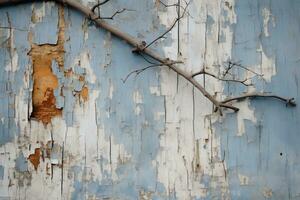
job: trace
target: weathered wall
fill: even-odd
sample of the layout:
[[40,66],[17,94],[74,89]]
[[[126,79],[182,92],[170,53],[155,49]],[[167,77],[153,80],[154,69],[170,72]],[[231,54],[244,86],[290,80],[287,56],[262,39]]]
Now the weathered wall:
[[[246,100],[235,104],[241,109],[238,113],[224,112],[222,116],[212,112],[212,104],[182,78],[166,68],[151,68],[136,77],[130,77],[124,84],[122,79],[133,70],[150,65],[144,59],[131,53],[131,47],[106,31],[97,28],[87,19],[76,11],[49,2],[29,4],[0,8],[0,125],[0,199],[300,199],[299,151],[300,109],[290,108],[275,100],[267,99]],[[210,93],[215,94],[220,98],[249,91],[263,91],[300,99],[298,87],[300,48],[300,1],[292,0],[221,0],[192,0],[188,10],[189,14],[165,38],[153,47],[169,58],[184,60],[186,64],[181,67],[190,72],[199,71],[203,66],[208,70],[217,73],[224,68],[224,62],[230,60],[239,61],[256,72],[265,76],[252,78],[254,86],[248,87],[235,83],[224,83],[208,77],[198,79]],[[175,7],[164,8],[158,1],[122,0],[113,0],[102,8],[102,15],[108,16],[117,9],[130,9],[109,21],[127,33],[146,41],[151,41],[172,24],[177,15]],[[254,76],[248,71],[237,69],[233,73],[242,78]],[[83,4],[91,6],[97,1],[84,0]],[[169,0],[169,4],[178,2]]]

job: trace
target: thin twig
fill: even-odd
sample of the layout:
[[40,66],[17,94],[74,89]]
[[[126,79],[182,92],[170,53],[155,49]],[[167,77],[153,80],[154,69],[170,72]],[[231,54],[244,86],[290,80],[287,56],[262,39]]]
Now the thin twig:
[[182,9],[184,7],[177,4],[179,3],[169,4],[167,4],[163,2],[160,0],[159,0],[159,4],[160,3],[165,7],[175,7],[173,6],[178,7],[179,5]]
[[228,63],[228,66],[226,70],[223,74],[224,77],[227,75],[232,68],[234,66],[230,63]]
[[174,28],[178,21],[183,18],[186,12],[188,5],[189,7],[190,2],[190,0],[187,4],[186,2],[186,5],[181,16],[177,17],[175,21],[173,23],[163,34],[159,36],[143,48],[142,50],[144,50],[149,47],[157,41],[161,39]]
[[11,20],[8,12],[6,12],[7,19],[9,26],[9,36],[7,42],[7,47],[9,52],[10,60],[10,66],[13,67],[13,48],[12,50],[13,46],[13,41],[11,40],[13,40],[12,36],[13,32]]
[[134,11],[132,10],[128,10],[130,9],[123,8],[123,9],[116,11],[112,16],[108,17],[100,17],[100,19],[108,19],[113,20],[113,19],[116,15],[124,12],[125,11]]
[[150,64],[155,65],[160,63],[155,63],[151,61],[144,55],[142,54],[144,53],[138,52],[137,52],[144,60]]
[[288,105],[294,107],[296,106],[296,102],[295,102],[294,98],[285,98],[275,95],[263,93],[248,93],[250,94],[245,94],[237,97],[229,98],[221,102],[223,104],[230,103],[228,102],[235,101],[239,101],[248,98],[254,98],[258,97],[269,98],[274,98],[285,102],[287,106]]
[[[138,69],[133,71],[128,74],[127,75],[123,80],[122,78],[123,83],[125,83],[130,76],[135,73],[136,75],[136,76],[148,69],[150,68],[162,66],[166,66],[166,65],[159,63],[154,63],[150,62],[142,55],[143,58],[152,65],[145,67],[141,69]],[[182,63],[181,61],[175,61],[172,63],[169,64],[175,64]]]
[[141,69],[139,69],[132,71],[128,74],[127,75],[124,79],[120,79],[123,81],[124,84],[132,74],[136,74],[136,76],[148,69],[150,68],[162,66],[164,65],[160,64],[155,64],[153,65],[152,65],[145,67]]
[[261,76],[262,78],[263,74],[260,74],[246,67],[239,63],[231,61],[227,61],[227,62],[229,66],[226,70],[224,74],[224,77],[233,67],[237,66],[235,67],[239,67],[254,74],[258,76]]
[[240,83],[246,86],[251,86],[254,84],[250,83],[248,83],[246,82],[250,79],[246,78],[244,80],[228,79],[219,77],[216,75],[209,72],[204,71],[206,70],[202,70],[198,72],[193,74],[191,77],[194,78],[195,76],[202,75],[208,75],[218,80],[228,82],[233,82]]
[[[184,10],[186,8],[184,7],[178,3],[171,4],[167,4],[163,2],[160,0],[159,0],[159,4],[160,3],[166,8],[172,7],[181,8]],[[191,16],[191,15],[188,11],[186,12],[189,17],[193,18],[193,16]],[[186,1],[185,2],[186,4]]]
[[[99,19],[101,14],[101,12],[100,14],[101,10],[99,5],[97,8],[98,14]],[[100,2],[100,0],[97,0],[98,5]],[[94,8],[94,10],[95,10],[95,9]]]
[[91,9],[91,10],[94,14],[94,12],[96,8],[101,6],[105,4],[111,0],[103,0],[105,1],[95,4]]

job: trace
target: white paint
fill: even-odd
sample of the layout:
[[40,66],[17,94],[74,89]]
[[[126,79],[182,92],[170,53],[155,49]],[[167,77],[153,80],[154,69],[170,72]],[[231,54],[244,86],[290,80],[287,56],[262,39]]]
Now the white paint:
[[75,69],[74,68],[76,65],[77,67],[80,62],[80,67],[84,68],[86,70],[87,76],[86,74],[87,80],[88,82],[92,83],[92,84],[96,82],[97,79],[95,74],[94,74],[93,70],[90,65],[90,55],[88,51],[83,51],[85,52],[81,52],[79,56],[75,59],[74,60],[71,66],[71,68]]
[[10,29],[12,30],[8,30],[8,39],[9,46],[10,48],[8,49],[9,53],[9,57],[10,57],[5,68],[6,71],[15,72],[18,70],[18,57],[17,50],[14,43],[14,29]]
[[[55,5],[55,3],[53,2],[41,2],[43,3],[37,5],[39,5],[37,8],[36,4],[33,3],[31,7],[31,8],[33,11],[34,16],[35,20],[35,24],[36,23],[42,22],[46,14],[47,9],[49,12]],[[31,27],[33,27],[36,25],[33,23],[32,22]]]
[[141,113],[141,108],[140,104],[144,103],[143,102],[143,98],[142,96],[138,90],[135,90],[133,93],[133,101],[135,104],[135,106],[134,111],[135,115],[140,115]]
[[[78,102],[75,107],[74,114],[75,118],[73,127],[68,127],[68,130],[66,140],[66,145],[65,149],[72,158],[71,163],[68,163],[68,166],[76,165],[80,164],[85,166],[89,174],[84,177],[87,180],[97,180],[101,181],[104,176],[101,171],[99,163],[100,157],[105,160],[111,162],[111,164],[102,165],[104,171],[112,174],[113,180],[118,180],[118,177],[116,173],[116,170],[121,161],[124,163],[129,161],[132,156],[128,153],[123,144],[118,144],[112,135],[109,139],[108,133],[106,133],[105,125],[102,127],[98,127],[96,123],[96,109],[95,104],[99,96],[100,92],[96,90],[91,90],[89,94],[89,100],[83,105]],[[82,174],[78,175],[79,179],[85,175]],[[97,113],[97,115],[102,115],[102,113]]]
[[153,86],[148,89],[150,89],[150,93],[157,96],[160,96],[160,88],[156,86],[155,87]]
[[263,20],[263,30],[265,37],[269,37],[269,27],[268,27],[270,23],[270,19],[271,21],[271,23],[274,28],[275,26],[275,21],[274,17],[271,13],[270,9],[266,8],[263,8],[261,14],[262,12]]
[[237,136],[241,136],[244,135],[245,131],[245,120],[249,120],[253,122],[254,123],[256,123],[255,113],[254,109],[251,109],[249,105],[249,101],[247,100],[239,102],[233,105],[237,106],[240,109],[238,113],[237,111],[237,130],[238,128]]
[[141,111],[141,109],[139,105],[136,106],[134,111],[135,115],[140,115]]
[[249,185],[249,177],[241,174],[238,174],[239,181],[241,186],[244,186]]
[[134,103],[139,104],[143,103],[143,99],[142,96],[138,90],[137,90],[133,92],[133,99]]
[[276,69],[275,60],[275,56],[269,58],[265,53],[262,47],[259,47],[261,48],[256,51],[261,52],[261,69],[261,74],[263,75],[263,79],[266,81],[271,82],[271,80],[272,76],[276,75]]
[[86,31],[88,30],[84,31],[84,41],[87,41],[88,39],[88,31]]
[[[221,119],[219,115],[212,113],[212,105],[196,88],[193,93],[193,88],[183,79],[180,76],[177,84],[177,74],[163,67],[161,73],[161,89],[160,94],[165,96],[166,100],[166,132],[160,136],[160,150],[156,160],[156,164],[158,172],[158,180],[167,188],[168,192],[176,191],[176,197],[179,199],[192,199],[195,197],[205,198],[208,192],[206,188],[201,183],[201,178],[205,175],[213,177],[211,183],[212,190],[221,188],[222,197],[226,199],[230,198],[228,184],[225,178],[226,163],[220,161],[223,154],[220,151],[220,140],[215,134],[213,123]],[[169,46],[163,47],[165,55],[170,58],[184,60],[185,64],[181,68],[188,72],[197,72],[204,66],[211,72],[218,72],[217,64],[222,66],[224,61],[230,59],[232,47],[233,34],[229,26],[224,27],[222,23],[229,22],[233,24],[236,23],[236,17],[233,9],[227,8],[224,3],[216,0],[197,0],[192,1],[188,11],[192,17],[187,17],[181,20],[180,44],[182,55],[177,57],[177,28],[172,29],[170,36],[174,42]],[[217,92],[217,97],[222,98],[223,88],[222,82],[212,79],[206,79],[206,89],[211,93]],[[169,27],[176,17],[176,10],[171,8],[164,12],[159,12],[159,17],[162,23]],[[211,33],[207,34],[206,23],[207,14],[211,16],[215,22],[211,27]],[[227,40],[218,44],[218,36],[221,32]],[[228,11],[227,17],[221,14],[222,8]],[[234,6],[234,1],[228,1],[233,8]],[[174,1],[167,1],[168,4],[177,3]],[[203,78],[196,79],[202,84]],[[217,22],[220,22],[220,30]],[[195,104],[195,108],[193,111],[193,104]]]
[[271,188],[266,187],[262,190],[264,191],[262,192],[264,197],[267,198],[271,198],[273,196],[273,192]]
[[98,2],[95,0],[80,0],[81,3],[86,6],[89,6],[89,4],[93,4],[94,6],[95,2]]
[[156,112],[154,117],[154,121],[155,120],[159,121],[163,119],[161,118],[164,118],[165,114],[165,112]]
[[59,160],[57,159],[51,159],[50,163],[51,161],[51,164],[55,164],[55,165],[59,164]]
[[110,83],[109,86],[109,98],[112,99],[113,98],[114,88],[114,87],[111,81],[108,83]]
[[[42,7],[41,5],[38,9],[35,4],[32,4],[31,9],[32,7],[34,18],[35,18],[35,22],[41,22],[43,19],[46,13],[46,6],[44,2],[42,3]],[[34,24],[31,25],[34,26]]]

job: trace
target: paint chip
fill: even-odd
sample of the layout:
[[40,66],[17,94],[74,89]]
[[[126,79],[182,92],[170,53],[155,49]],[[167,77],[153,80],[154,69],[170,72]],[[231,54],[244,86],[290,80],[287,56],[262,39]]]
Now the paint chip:
[[34,168],[36,171],[40,163],[40,159],[41,153],[40,148],[36,148],[34,154],[30,154],[28,158],[34,167]]

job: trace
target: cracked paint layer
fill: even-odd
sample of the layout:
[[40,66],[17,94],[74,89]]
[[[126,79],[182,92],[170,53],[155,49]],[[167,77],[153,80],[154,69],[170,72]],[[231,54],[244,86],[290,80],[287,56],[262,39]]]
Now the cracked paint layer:
[[[45,193],[48,199],[262,199],[266,198],[285,199],[297,199],[299,180],[298,152],[299,108],[292,110],[274,102],[260,99],[236,103],[242,110],[237,114],[224,111],[223,117],[212,113],[212,105],[182,78],[166,68],[153,68],[123,83],[122,78],[132,71],[150,65],[144,59],[131,53],[131,47],[101,29],[96,28],[78,12],[47,2],[10,7],[0,8],[0,26],[11,26],[17,29],[0,29],[0,43],[4,42],[0,49],[0,72],[0,198],[22,198],[45,199]],[[216,73],[222,72],[224,61],[235,60],[265,76],[251,79],[254,86],[249,88],[231,83],[225,83],[206,77],[196,79],[220,99],[248,91],[270,91],[287,96],[299,98],[298,79],[299,75],[298,68],[300,42],[297,38],[300,4],[294,1],[270,1],[199,0],[190,2],[189,13],[164,39],[156,43],[153,48],[174,59],[183,60],[188,64],[180,67],[193,73],[204,67]],[[127,8],[133,11],[123,13],[111,21],[122,30],[148,42],[167,29],[177,15],[176,6],[165,7],[157,1],[115,1],[106,4],[100,13],[108,16],[118,8]],[[31,113],[37,113],[38,106],[51,113],[45,118],[40,111],[40,119],[30,120]],[[243,78],[254,75],[238,69],[234,72]],[[91,7],[96,1],[89,0],[82,2]],[[171,4],[178,1],[164,1]],[[61,33],[65,38],[60,40]],[[64,24],[64,29],[59,24]]]

